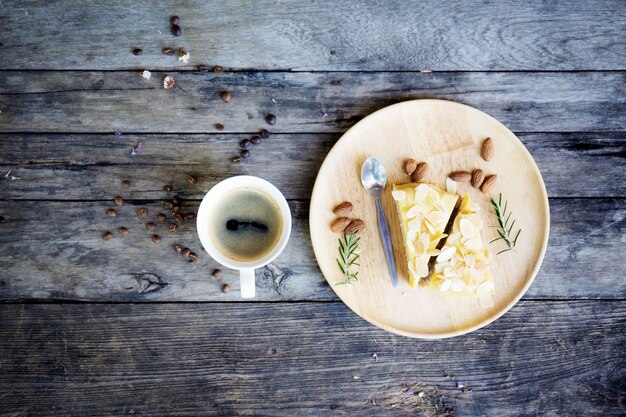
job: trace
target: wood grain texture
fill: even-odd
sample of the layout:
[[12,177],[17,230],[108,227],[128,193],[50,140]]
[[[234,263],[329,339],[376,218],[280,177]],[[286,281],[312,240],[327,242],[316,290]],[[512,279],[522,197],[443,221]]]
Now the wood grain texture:
[[[163,239],[160,245],[153,244],[143,222],[134,215],[138,206],[146,207],[152,219],[162,207],[159,201],[130,201],[118,209],[116,219],[106,218],[105,211],[113,202],[76,202],[17,201],[0,203],[0,301],[31,300],[135,301],[240,301],[238,290],[238,274],[224,269],[223,279],[215,280],[209,276],[216,264],[200,248],[193,222],[184,223],[173,236],[159,223],[157,231]],[[552,199],[551,203],[552,223],[548,249],[542,268],[526,296],[531,299],[556,298],[626,298],[625,269],[621,249],[626,239],[626,199]],[[271,265],[257,272],[257,301],[302,300],[336,300],[336,296],[326,283],[314,258],[309,236],[308,201],[290,201],[294,221],[291,238],[284,253]],[[170,247],[175,241],[188,246],[200,255],[197,263],[187,263]],[[183,211],[196,211],[199,201],[191,201],[183,203]],[[112,230],[116,236],[111,241],[103,241],[100,237],[103,230]],[[118,237],[116,230],[122,224],[131,230],[127,237]],[[232,291],[224,296],[218,288],[224,282],[231,285]]]
[[[0,69],[171,69],[206,64],[240,68],[314,70],[500,70],[625,69],[626,53],[623,42],[626,23],[622,2],[615,0],[594,1],[592,5],[582,0],[558,3],[535,0],[524,2],[510,0],[477,4],[456,0],[443,3],[432,0],[365,3],[342,0],[327,4],[303,1],[213,2],[190,0],[182,2],[150,2],[131,5],[122,1],[84,4],[73,0],[48,2],[5,0],[0,7],[0,18],[3,24],[0,40],[4,53],[0,63]],[[162,48],[184,46],[192,54],[187,66],[161,53]],[[181,17],[182,37],[176,38],[170,34],[169,17],[174,14]],[[135,46],[144,49],[140,57],[130,53]]]
[[[288,198],[302,200],[310,197],[315,176],[324,158],[339,137],[339,134],[274,134],[258,147],[251,147],[252,157],[240,164],[232,165],[228,159],[237,154],[239,141],[251,135],[233,134],[146,135],[124,134],[119,139],[110,134],[0,134],[0,180],[9,169],[22,180],[2,182],[0,189],[0,199],[100,200],[110,198],[121,191],[119,182],[124,178],[131,179],[134,185],[123,193],[125,197],[135,199],[155,199],[163,197],[162,186],[169,182],[182,197],[201,200],[205,191],[220,180],[232,175],[247,174],[260,176],[277,185]],[[608,132],[604,133],[522,133],[518,135],[537,162],[551,197],[614,197],[626,196],[626,182],[618,180],[626,168],[626,132]],[[139,156],[130,156],[130,148],[141,141],[143,150]],[[198,175],[198,185],[190,186],[185,178],[191,173]]]
[[[250,72],[217,74],[189,73],[172,73],[180,88],[165,90],[161,85],[166,73],[154,72],[152,80],[144,80],[136,72],[7,71],[0,74],[0,132],[149,132],[174,132],[197,133],[215,132],[214,123],[224,123],[227,132],[256,132],[267,125],[263,119],[267,113],[274,113],[279,119],[271,131],[296,133],[342,132],[370,113],[390,104],[415,98],[443,98],[468,104],[492,115],[512,130],[529,132],[622,131],[626,122],[626,72],[466,73],[322,73]],[[232,98],[227,105],[219,98],[222,90],[230,90]]]
[[[68,415],[94,416],[143,414],[157,416],[408,416],[463,416],[578,415],[581,409],[586,416],[621,416],[626,412],[624,376],[625,363],[626,303],[586,301],[582,302],[522,302],[500,320],[479,331],[460,338],[435,342],[417,341],[383,332],[358,318],[341,303],[256,304],[102,305],[0,305],[0,386],[3,415],[53,416]],[[459,380],[467,389],[456,388]]]

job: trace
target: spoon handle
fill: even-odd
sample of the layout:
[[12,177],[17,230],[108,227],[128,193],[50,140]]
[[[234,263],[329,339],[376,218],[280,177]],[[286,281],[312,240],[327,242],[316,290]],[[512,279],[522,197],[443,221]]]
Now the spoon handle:
[[389,270],[392,280],[393,287],[398,287],[399,283],[395,261],[392,247],[391,236],[389,226],[379,197],[375,197],[377,210],[378,226]]

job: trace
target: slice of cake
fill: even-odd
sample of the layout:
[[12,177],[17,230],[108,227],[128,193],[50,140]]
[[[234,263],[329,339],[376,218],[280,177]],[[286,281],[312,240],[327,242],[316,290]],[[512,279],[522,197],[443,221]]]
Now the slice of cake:
[[439,254],[438,246],[442,238],[446,236],[444,232],[457,203],[459,197],[455,194],[449,193],[441,190],[435,186],[424,183],[410,183],[406,184],[393,186],[392,195],[396,203],[400,219],[409,273],[409,282],[411,287],[415,288],[421,279],[429,277],[432,271],[431,258]]
[[493,306],[492,296],[495,290],[489,266],[489,254],[483,242],[480,232],[483,227],[483,223],[478,212],[478,206],[472,201],[467,193],[463,198],[449,235],[436,260],[433,274],[428,285],[438,288],[442,293],[452,293],[477,298],[484,309]]

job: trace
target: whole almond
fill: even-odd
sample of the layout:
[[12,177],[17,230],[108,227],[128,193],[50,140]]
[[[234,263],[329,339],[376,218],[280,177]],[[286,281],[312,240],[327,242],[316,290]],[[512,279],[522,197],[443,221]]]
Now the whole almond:
[[480,169],[476,169],[472,171],[471,178],[471,185],[476,188],[478,188],[482,185],[485,175],[484,177],[484,172]]
[[419,162],[415,170],[412,174],[411,178],[413,182],[418,182],[423,179],[428,169],[428,164],[425,162]]
[[343,202],[334,208],[333,212],[334,214],[341,217],[344,217],[348,215],[352,212],[353,207],[352,203],[351,203],[347,201]]
[[358,219],[353,221],[345,228],[344,233],[349,234],[361,232],[365,227],[365,224],[363,220]]
[[449,174],[449,177],[453,180],[457,182],[466,182],[471,180],[472,176],[473,175],[469,172],[465,171],[456,171]]
[[331,230],[334,232],[343,232],[346,228],[352,221],[348,218],[344,217],[339,217],[332,222],[331,226]]
[[491,160],[494,154],[494,147],[492,139],[488,137],[483,141],[481,149],[481,155],[484,160],[487,161]]
[[414,159],[406,159],[404,163],[404,170],[407,175],[410,175],[414,173],[417,168],[418,164]]
[[494,175],[490,175],[486,177],[480,188],[480,189],[483,193],[487,193],[496,181],[497,177],[494,173]]

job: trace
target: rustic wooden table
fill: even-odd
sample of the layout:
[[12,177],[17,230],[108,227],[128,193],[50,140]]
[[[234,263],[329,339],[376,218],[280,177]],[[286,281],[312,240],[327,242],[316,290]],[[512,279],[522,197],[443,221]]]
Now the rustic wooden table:
[[[326,3],[301,1],[211,2],[196,0],[140,3],[2,0],[0,6],[0,301],[0,416],[97,416],[136,414],[168,416],[404,416],[408,415],[509,416],[617,416],[626,414],[626,294],[624,258],[626,254],[626,15],[623,1],[517,1],[481,2],[457,1],[383,2],[366,6],[350,0]],[[498,321],[472,334],[444,341],[421,341],[389,334],[366,323],[338,301],[318,270],[309,241],[308,208],[313,180],[326,153],[346,129],[371,112],[392,103],[426,96],[465,102],[493,115],[518,134],[538,163],[549,191],[552,221],[549,249],[538,277],[522,301]],[[236,274],[228,270],[216,280],[209,275],[216,264],[201,250],[192,222],[182,223],[174,234],[158,223],[161,244],[155,244],[135,210],[146,206],[152,219],[162,208],[163,197],[177,195],[185,212],[195,211],[204,192],[219,180],[238,174],[254,174],[272,181],[287,195],[294,215],[293,235],[284,254],[257,274],[257,299],[241,302]],[[228,160],[238,152],[238,142],[265,128],[272,134],[239,165]],[[186,263],[171,247],[176,241],[199,253],[198,262]],[[188,49],[191,57],[187,64],[160,52],[165,47]],[[114,219],[104,214],[119,193],[125,200]],[[170,15],[180,15],[181,37],[171,35]],[[168,91],[161,85],[166,74],[175,78],[178,87]],[[279,122],[269,127],[263,120],[266,113],[276,114]],[[223,66],[224,72],[198,70],[198,65]],[[109,228],[116,236],[105,242],[100,235]],[[153,72],[149,81],[138,75],[144,68]],[[233,98],[226,104],[219,97],[226,89]],[[125,238],[117,234],[121,225],[131,230]],[[195,186],[186,182],[189,173],[199,178]],[[129,150],[141,142],[142,151],[133,156]],[[228,283],[234,291],[222,294],[221,284]],[[172,184],[173,193],[162,192],[164,184]]]

